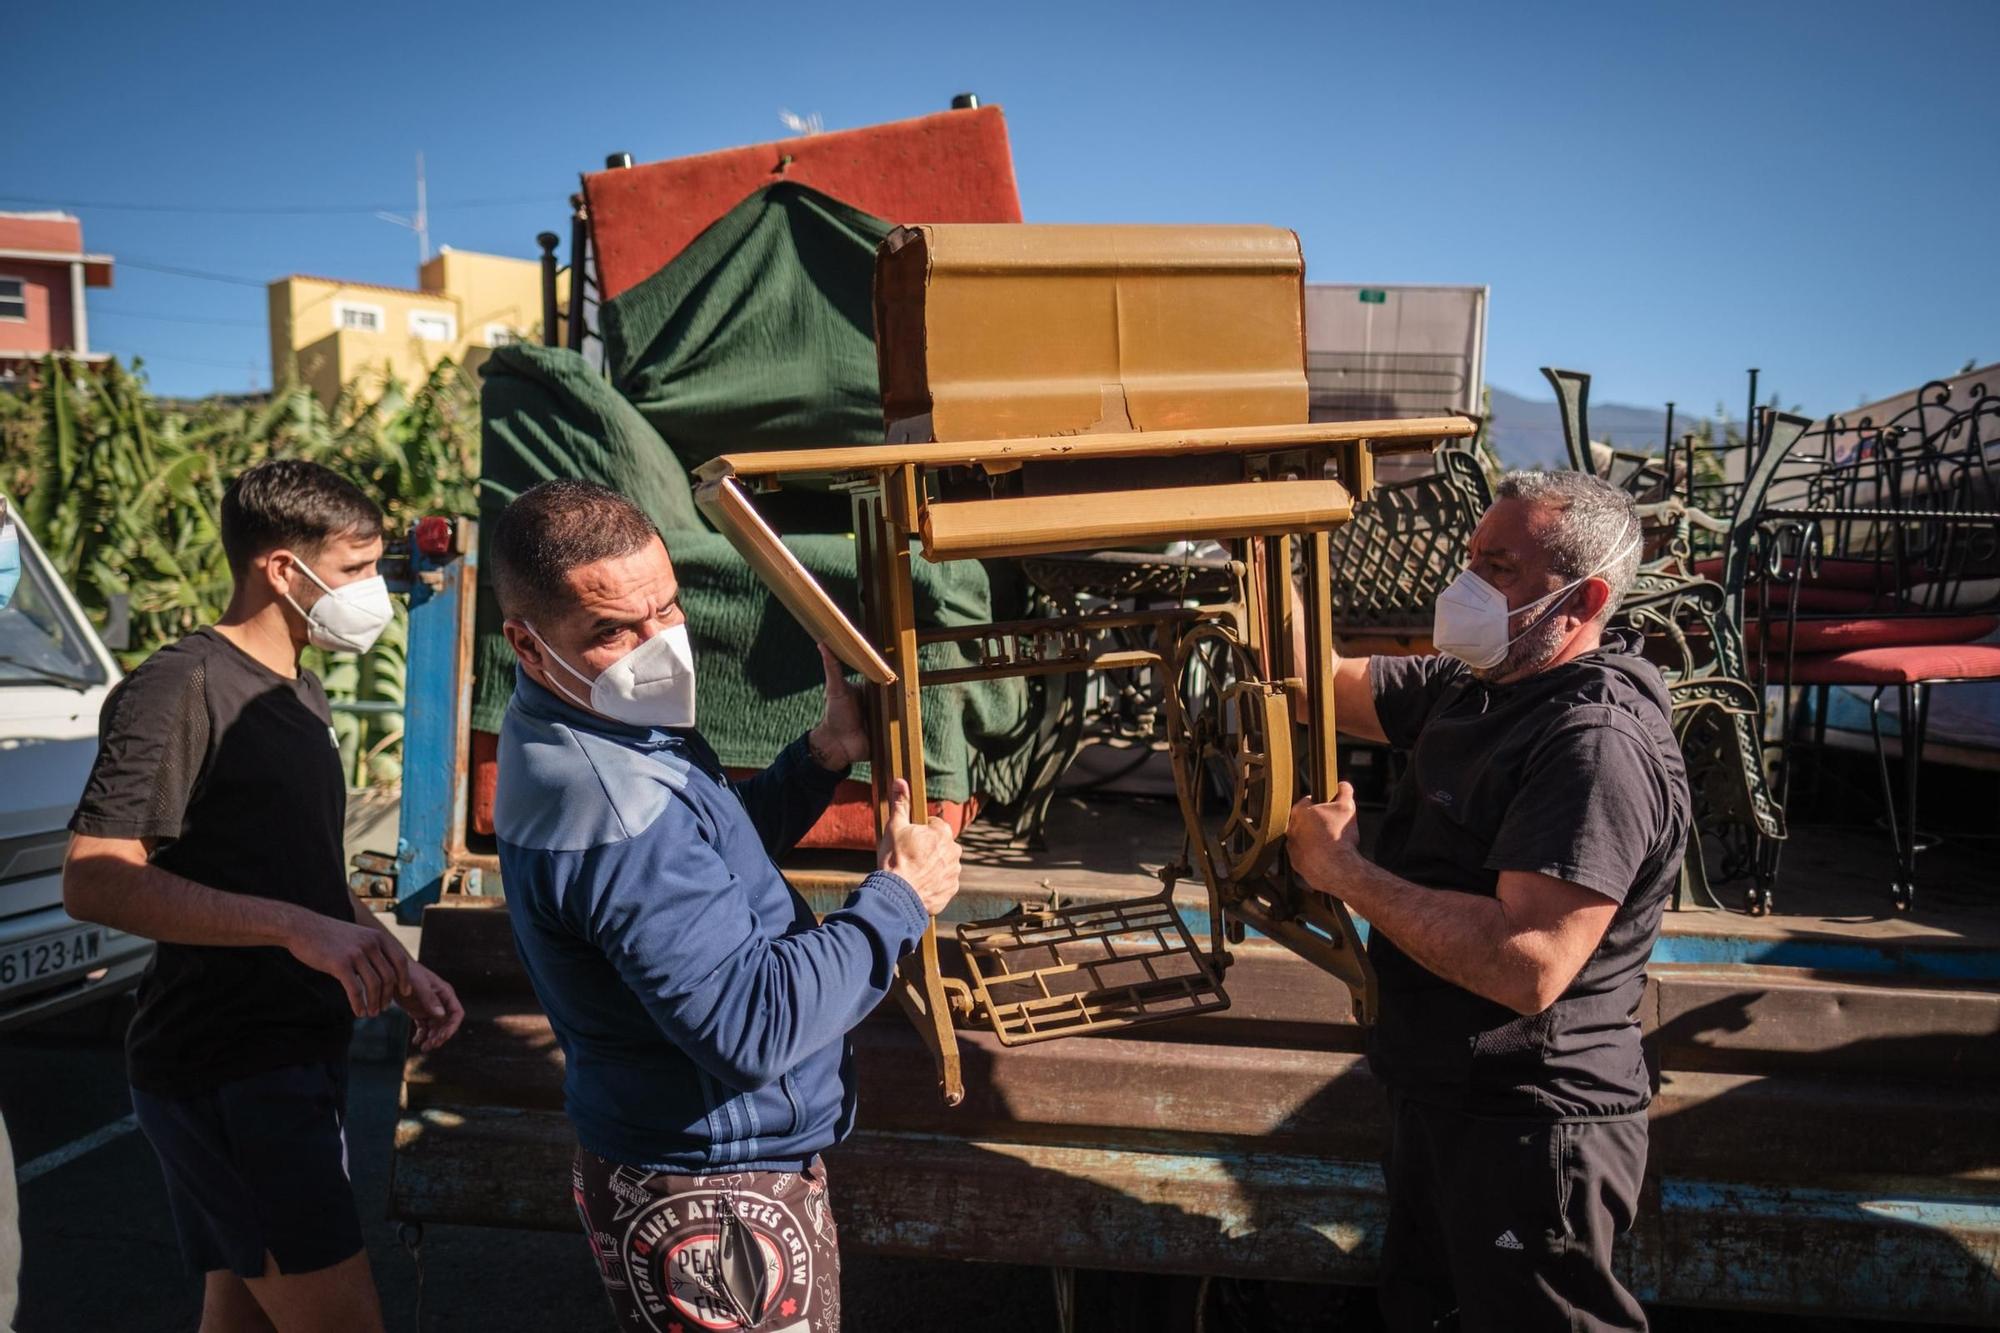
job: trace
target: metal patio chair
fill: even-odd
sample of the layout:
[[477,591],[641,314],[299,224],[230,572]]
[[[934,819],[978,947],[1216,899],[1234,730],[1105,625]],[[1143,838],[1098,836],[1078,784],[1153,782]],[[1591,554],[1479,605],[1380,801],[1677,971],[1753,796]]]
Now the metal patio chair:
[[[1788,728],[1796,735],[1809,716],[1814,750],[1824,747],[1833,687],[1868,690],[1871,733],[1896,865],[1890,896],[1896,910],[1908,910],[1914,902],[1916,857],[1926,845],[1916,826],[1918,789],[1932,686],[2000,679],[2000,563],[2000,398],[1973,384],[1961,405],[1940,419],[1936,398],[1920,394],[1919,404],[1931,409],[1926,434],[1906,423],[1858,429],[1834,418],[1821,428],[1832,449],[1800,501],[1765,505],[1750,524],[1757,548],[1752,574],[1762,585],[1751,637],[1762,681],[1780,686]],[[1892,689],[1899,703],[1902,769],[1900,784],[1892,782],[1881,718],[1882,702]],[[1789,749],[1781,782],[1789,785]],[[1837,597],[1846,609],[1828,608]]]

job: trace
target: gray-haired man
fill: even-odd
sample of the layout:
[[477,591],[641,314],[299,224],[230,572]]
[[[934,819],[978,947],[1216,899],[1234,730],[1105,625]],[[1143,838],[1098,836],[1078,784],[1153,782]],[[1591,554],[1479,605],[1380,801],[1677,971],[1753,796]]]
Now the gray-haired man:
[[1688,837],[1690,800],[1663,681],[1629,636],[1605,627],[1640,563],[1640,525],[1626,496],[1585,473],[1510,474],[1472,537],[1467,570],[1439,597],[1433,638],[1442,656],[1339,659],[1333,674],[1341,728],[1409,751],[1410,761],[1390,803],[1370,861],[1359,855],[1352,789],[1343,782],[1334,801],[1295,809],[1288,843],[1294,865],[1309,884],[1339,896],[1368,919],[1382,1002],[1368,1056],[1390,1093],[1391,1139],[1384,1166],[1390,1200],[1380,1301],[1392,1329],[1430,1329],[1455,1312],[1461,1329],[1645,1329],[1645,1314],[1611,1271],[1613,1237],[1631,1227],[1644,1168],[1649,1087],[1637,1019],[1645,968]]

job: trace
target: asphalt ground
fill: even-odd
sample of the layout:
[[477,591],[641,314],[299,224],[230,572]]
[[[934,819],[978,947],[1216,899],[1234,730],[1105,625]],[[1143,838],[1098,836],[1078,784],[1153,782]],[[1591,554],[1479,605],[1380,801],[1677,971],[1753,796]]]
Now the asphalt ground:
[[[181,1267],[159,1169],[142,1135],[120,1129],[130,1110],[119,1043],[125,1008],[115,1001],[0,1039],[0,1105],[12,1136],[18,1169],[87,1138],[97,1145],[37,1174],[20,1188],[24,1255],[18,1333],[186,1333],[199,1323],[199,1285]],[[391,1333],[510,1333],[514,1330],[612,1330],[610,1315],[579,1235],[442,1226],[429,1228],[422,1242],[422,1319],[418,1317],[418,1267],[384,1213],[399,1071],[393,1060],[357,1059],[352,1080],[349,1135],[353,1175],[375,1274]],[[850,1255],[844,1258],[843,1302],[848,1330],[1054,1333],[1059,1327],[1054,1282],[1046,1268],[887,1259]],[[1244,1284],[1211,1292],[1208,1329],[1271,1330],[1275,1333],[1369,1333],[1379,1327],[1367,1291],[1273,1284]],[[1116,1325],[1130,1328],[1134,1302],[1190,1303],[1193,1282],[1083,1274],[1074,1297],[1079,1331],[1113,1326],[1102,1310],[1121,1310]],[[1888,1324],[1664,1310],[1655,1312],[1655,1328],[1668,1333],[1863,1333]],[[568,1189],[562,1181],[521,1181],[522,1189]],[[1166,1317],[1135,1326],[1166,1329]]]

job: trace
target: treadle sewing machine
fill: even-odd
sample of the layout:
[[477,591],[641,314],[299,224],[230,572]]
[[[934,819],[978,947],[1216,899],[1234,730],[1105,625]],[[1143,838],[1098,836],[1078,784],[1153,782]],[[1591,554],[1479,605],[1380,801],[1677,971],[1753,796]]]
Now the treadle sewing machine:
[[[1363,1022],[1373,1020],[1373,977],[1348,912],[1294,880],[1282,847],[1290,808],[1300,794],[1324,799],[1336,785],[1328,534],[1372,488],[1373,453],[1423,449],[1473,433],[1467,418],[1309,424],[1298,238],[1272,227],[963,225],[898,228],[878,252],[873,307],[888,443],[878,446],[726,455],[699,468],[696,498],[783,604],[869,683],[878,826],[892,778],[906,779],[918,810],[925,799],[920,687],[981,679],[1144,666],[1163,672],[1169,746],[1187,842],[1155,893],[1129,901],[1040,910],[956,927],[960,961],[941,951],[935,926],[902,968],[894,990],[935,1056],[945,1102],[963,1099],[955,1026],[987,1026],[1008,1046],[1224,1009],[1228,945],[1253,927],[1345,982]],[[1227,542],[1236,596],[1227,604],[1089,614],[919,632],[909,563],[1151,546],[1193,538]],[[754,510],[753,495],[807,477],[851,495],[861,592],[858,627],[822,590]],[[1210,939],[1198,943],[1173,904],[1176,882],[1198,872],[1209,896]],[[918,648],[934,640],[972,644],[977,665],[923,672]],[[1101,630],[1152,646],[1094,651]],[[1306,661],[1294,661],[1293,626],[1303,618]],[[1309,702],[1303,727],[1293,721],[1298,692]]]

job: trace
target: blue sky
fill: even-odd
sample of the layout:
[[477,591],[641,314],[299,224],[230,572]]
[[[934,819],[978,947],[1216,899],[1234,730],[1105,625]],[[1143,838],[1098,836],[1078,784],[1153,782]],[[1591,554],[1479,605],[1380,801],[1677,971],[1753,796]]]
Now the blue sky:
[[[961,89],[1005,107],[1029,221],[1259,221],[1298,229],[1313,280],[1490,284],[1489,383],[1545,398],[1535,367],[1548,362],[1592,370],[1600,400],[1740,409],[1744,368],[1756,364],[1787,406],[1839,409],[2000,354],[2000,267],[1991,245],[2000,192],[1989,158],[2000,113],[1991,60],[2000,43],[2000,4],[1969,0],[1868,3],[1133,5],[1027,0],[920,6],[755,4],[169,5],[116,0],[86,9],[35,5],[9,16],[13,131],[0,140],[0,193],[68,203],[85,219],[87,245],[121,259],[115,290],[93,294],[93,344],[146,358],[155,388],[182,395],[266,385],[263,281],[296,270],[392,284],[414,283],[415,239],[367,210],[412,207],[414,154],[428,155],[435,243],[532,257],[536,230],[560,229],[577,173],[624,149],[642,161],[780,137],[781,107],[845,128],[941,109]],[[227,208],[346,207],[354,213],[200,215],[91,207],[105,203]],[[143,261],[241,279],[199,281],[140,268]]]

